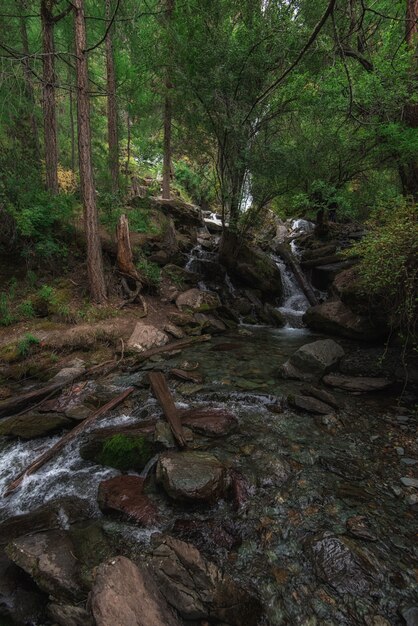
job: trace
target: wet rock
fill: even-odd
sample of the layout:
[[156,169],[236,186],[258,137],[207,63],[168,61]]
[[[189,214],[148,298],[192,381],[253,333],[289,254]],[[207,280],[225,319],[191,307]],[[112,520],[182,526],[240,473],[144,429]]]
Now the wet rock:
[[134,330],[127,343],[127,348],[136,352],[143,352],[147,350],[165,345],[169,341],[168,335],[151,325],[148,325],[142,322],[138,322],[136,325]]
[[11,624],[18,626],[25,626],[29,624],[43,624],[46,618],[45,609],[47,598],[27,575],[7,557],[3,550],[0,554],[0,624],[7,626]]
[[347,391],[358,392],[369,392],[380,391],[388,388],[393,384],[391,380],[384,378],[358,377],[353,377],[336,374],[327,374],[323,379],[324,383],[330,386]]
[[211,437],[218,437],[225,436],[237,429],[238,421],[234,414],[223,409],[202,408],[187,410],[182,413],[182,424],[191,428],[194,432]]
[[173,499],[183,501],[213,501],[224,494],[226,487],[226,470],[220,461],[212,454],[205,452],[184,451],[186,452],[166,452],[160,456],[157,466],[157,479],[163,486],[167,494]]
[[369,541],[377,541],[376,535],[370,530],[368,521],[366,517],[361,515],[357,516],[354,516],[346,520],[346,524],[347,530],[351,536],[361,539]]
[[246,590],[242,589],[230,578],[219,570],[215,564],[203,558],[199,551],[194,546],[171,537],[161,536],[156,539],[156,545],[150,560],[150,564],[160,588],[168,603],[178,611],[184,620],[205,620],[225,622],[232,626],[256,626],[261,616],[261,606],[257,598]]
[[192,543],[196,547],[207,555],[212,557],[217,555],[220,548],[229,551],[240,546],[242,541],[241,537],[234,525],[231,521],[210,519],[205,520],[197,519],[177,519],[171,532],[184,541]]
[[202,291],[196,288],[194,288],[180,294],[176,300],[176,304],[179,309],[182,310],[198,312],[208,311],[216,309],[221,305],[218,295],[214,292]]
[[243,509],[251,498],[251,487],[246,477],[240,472],[236,470],[231,470],[230,472],[231,494],[233,503],[233,507],[235,510],[239,510]]
[[41,437],[61,431],[66,428],[71,428],[73,424],[70,419],[61,414],[55,413],[38,413],[34,412],[25,414],[20,416],[13,416],[1,420],[0,425],[0,436],[13,437],[19,437],[23,439],[31,439]]
[[405,477],[401,477],[400,480],[403,485],[407,487],[411,487],[418,488],[418,478],[415,478],[407,476]]
[[401,614],[404,620],[405,620],[406,626],[418,626],[418,606],[415,606],[411,607],[405,608],[401,610]]
[[320,461],[321,465],[331,472],[347,480],[354,481],[359,481],[365,479],[369,474],[362,466],[360,462],[347,457],[343,458],[330,458],[320,457]]
[[83,607],[71,605],[65,605],[50,603],[47,608],[48,613],[52,621],[59,626],[95,626],[93,618]]
[[281,375],[286,378],[293,378],[306,381],[318,379],[324,374],[335,368],[341,358],[344,354],[343,348],[337,343],[330,339],[326,339],[313,342],[305,345],[298,349],[282,367]]
[[116,468],[122,471],[126,471],[131,470],[139,472],[144,468],[146,464],[156,453],[156,447],[151,440],[137,433],[131,433],[127,430],[110,434],[105,431],[97,430],[86,436],[80,447],[79,453],[82,458],[97,464]]
[[316,572],[317,576],[341,594],[365,595],[378,585],[382,577],[381,569],[372,555],[365,549],[361,549],[348,539],[335,536],[328,536],[326,533],[320,537],[310,541],[309,550]]
[[89,597],[89,606],[94,617],[96,626],[115,626],[119,624],[125,626],[179,626],[180,622],[169,609],[154,582],[144,568],[139,569],[133,562],[123,556],[119,556],[111,559],[99,566],[93,588]]
[[82,404],[74,406],[68,408],[65,412],[65,416],[73,420],[80,421],[85,419],[89,416],[91,412],[90,408]]
[[115,512],[119,514],[128,521],[134,522],[142,526],[151,526],[156,523],[158,516],[158,511],[156,505],[143,493],[143,489],[145,480],[137,476],[122,475],[103,481],[99,484],[98,497],[98,502],[100,509],[104,512]]
[[265,476],[260,481],[262,487],[269,487],[273,486],[280,487],[286,483],[292,475],[292,469],[288,461],[283,458],[278,458],[271,460],[266,466]]
[[317,331],[349,338],[370,341],[378,338],[382,336],[382,331],[374,327],[367,318],[355,313],[339,300],[335,301],[329,301],[318,305],[307,310],[303,317],[303,320],[309,328]]
[[74,547],[67,533],[60,531],[51,531],[47,533],[40,533],[15,539],[7,546],[6,551],[10,559],[30,575],[41,589],[56,599],[73,600],[82,597],[82,591],[79,580],[78,569],[78,562],[74,554]]
[[340,408],[340,404],[337,400],[334,395],[327,391],[316,387],[310,386],[304,386],[301,390],[301,394],[305,396],[310,396],[315,398],[337,410]]
[[212,334],[220,333],[226,331],[226,326],[222,320],[212,314],[200,313],[195,313],[194,317],[196,321],[202,328],[206,332]]
[[332,407],[317,399],[309,396],[298,395],[298,396],[288,396],[288,402],[291,407],[295,409],[317,414],[322,414],[326,415],[332,412]]
[[180,327],[191,326],[196,326],[197,324],[194,318],[193,314],[182,311],[177,311],[179,312],[174,311],[168,315],[169,320],[174,324]]
[[164,332],[168,333],[177,339],[181,339],[185,337],[185,332],[179,327],[171,323],[167,323],[164,327]]
[[20,537],[30,533],[55,529],[60,528],[65,528],[68,524],[72,524],[89,518],[90,514],[88,501],[82,499],[69,497],[51,501],[28,513],[9,518],[0,524],[0,544],[6,543],[17,537]]
[[286,319],[282,313],[276,308],[268,303],[264,304],[264,314],[267,318],[267,322],[274,326],[280,328],[286,325]]

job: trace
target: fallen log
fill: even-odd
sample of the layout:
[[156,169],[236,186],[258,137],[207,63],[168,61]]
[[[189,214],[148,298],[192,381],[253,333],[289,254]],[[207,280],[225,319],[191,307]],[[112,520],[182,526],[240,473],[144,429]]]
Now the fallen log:
[[300,267],[299,263],[289,249],[285,245],[281,245],[277,248],[280,255],[290,267],[296,279],[305,295],[311,306],[314,306],[318,304],[318,300],[312,288]]
[[192,382],[196,384],[201,384],[203,381],[203,376],[199,373],[195,373],[179,369],[172,369],[170,372],[171,375],[179,379],[188,381]]
[[169,424],[174,437],[180,447],[182,448],[186,446],[186,442],[183,431],[181,419],[181,412],[176,407],[174,401],[163,373],[159,372],[151,372],[149,375],[149,380],[153,391],[162,408],[164,414]]
[[115,361],[110,361],[93,367],[68,379],[49,384],[43,387],[18,396],[14,396],[0,402],[0,418],[14,415],[17,413],[22,414],[31,409],[42,401],[53,396],[64,388],[71,385],[77,380],[84,377],[88,377],[96,373],[105,366],[109,366],[105,373],[108,374],[120,364]]
[[335,255],[330,255],[313,259],[305,260],[301,262],[301,266],[305,268],[319,267],[325,265],[334,264],[345,260],[343,256],[339,254],[333,254]]
[[48,450],[35,459],[29,466],[19,473],[17,477],[8,485],[4,494],[5,497],[11,494],[22,482],[25,477],[34,473],[46,463],[50,460],[70,442],[73,440],[92,423],[109,412],[121,403],[134,391],[134,387],[129,387],[125,391],[115,398],[114,398],[92,413],[82,422],[65,435],[54,445]]
[[152,356],[165,353],[183,349],[188,347],[194,344],[204,342],[211,340],[211,335],[206,334],[202,335],[179,340],[166,345],[155,348],[150,349],[141,353],[135,358],[136,365],[129,370],[135,372],[141,367],[138,363],[142,364],[146,360]]

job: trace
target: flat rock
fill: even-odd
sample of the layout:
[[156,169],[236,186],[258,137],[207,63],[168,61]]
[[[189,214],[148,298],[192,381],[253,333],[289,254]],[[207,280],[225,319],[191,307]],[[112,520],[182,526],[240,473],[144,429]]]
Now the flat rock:
[[234,414],[223,409],[210,408],[189,409],[182,413],[182,423],[195,432],[210,437],[215,437],[226,436],[235,430],[238,424],[238,420]]
[[158,516],[158,511],[156,506],[146,495],[142,493],[145,481],[142,477],[127,475],[122,475],[103,481],[99,484],[98,497],[99,508],[104,512],[116,512],[120,514],[129,521],[134,522],[142,526],[150,526],[156,523]]
[[358,377],[354,377],[337,374],[329,374],[323,377],[323,382],[329,386],[338,388],[343,390],[355,392],[367,392],[380,391],[388,388],[393,384],[391,380],[384,378]]
[[19,437],[23,439],[31,439],[48,435],[73,426],[73,422],[62,414],[54,413],[27,413],[20,416],[11,416],[0,421],[0,436],[13,437]]
[[6,549],[9,558],[31,576],[35,581],[40,589],[57,599],[72,600],[80,598],[82,591],[79,580],[78,567],[78,562],[74,554],[74,548],[68,534],[62,531],[53,531],[45,533],[39,533],[18,538],[9,543]]
[[313,397],[301,395],[294,396],[288,396],[288,402],[291,407],[300,410],[306,411],[311,413],[320,414],[326,415],[332,412],[332,407],[329,405]]
[[367,518],[364,516],[359,515],[348,518],[346,522],[347,532],[354,537],[368,541],[377,541],[376,535],[370,530]]
[[100,565],[97,570],[94,585],[89,597],[89,605],[95,621],[96,626],[180,626],[180,622],[170,610],[152,579],[144,568],[139,569],[133,562],[122,556],[117,556]]
[[182,310],[198,312],[202,312],[216,309],[221,306],[219,297],[216,293],[207,291],[202,291],[196,288],[194,288],[180,294],[176,300],[176,304],[179,309]]
[[356,339],[370,341],[382,336],[382,331],[374,327],[366,317],[356,314],[340,300],[324,302],[309,309],[304,315],[303,320],[309,328],[321,332]]
[[298,349],[282,367],[281,373],[283,377],[309,381],[316,380],[336,366],[344,354],[343,348],[337,343],[329,338],[325,340],[319,340],[305,345]]
[[157,479],[163,486],[167,494],[173,499],[183,501],[213,501],[224,494],[226,486],[226,470],[222,463],[213,455],[207,452],[184,451],[186,452],[168,452],[161,454],[157,466]]
[[185,337],[185,333],[180,327],[175,325],[176,324],[168,323],[164,326],[164,330],[167,334],[168,333],[177,339],[181,339]]
[[235,581],[221,572],[215,564],[203,558],[199,551],[192,545],[169,536],[160,536],[156,538],[156,544],[149,562],[161,590],[168,603],[178,611],[182,618],[186,620],[208,620],[212,622],[224,622],[232,626],[257,626],[262,613],[260,603],[255,596],[239,586]]
[[160,330],[153,326],[138,322],[136,325],[134,330],[128,341],[127,346],[128,348],[137,352],[143,352],[147,350],[165,345],[169,340],[168,335]]
[[304,386],[301,390],[301,394],[305,396],[309,396],[315,398],[337,410],[341,407],[339,403],[333,394],[325,390],[315,387],[308,385],[310,386]]
[[202,313],[196,313],[194,316],[196,322],[201,326],[204,331],[213,334],[214,334],[226,331],[226,326],[222,320],[212,314]]
[[403,485],[407,487],[411,487],[418,488],[418,478],[408,477],[410,476],[404,476],[406,477],[401,477],[400,481],[401,481]]
[[321,537],[313,539],[309,545],[309,551],[318,577],[323,581],[328,584],[340,594],[349,594],[357,596],[368,595],[373,588],[377,587],[382,577],[381,569],[371,554],[367,551],[358,547],[352,540],[335,536],[329,536],[325,533]]

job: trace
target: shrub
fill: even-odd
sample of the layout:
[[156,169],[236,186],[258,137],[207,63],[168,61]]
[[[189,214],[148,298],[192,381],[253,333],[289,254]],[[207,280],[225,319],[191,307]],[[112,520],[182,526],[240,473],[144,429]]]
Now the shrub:
[[18,307],[18,313],[20,317],[25,318],[31,318],[35,317],[36,313],[31,300],[24,300]]
[[7,297],[6,293],[0,293],[0,326],[9,326],[15,321],[13,315],[11,314],[8,297]]
[[144,277],[149,287],[154,287],[154,288],[158,287],[161,281],[161,270],[159,266],[155,263],[148,260],[145,256],[137,263],[137,267],[141,276]]
[[405,343],[416,340],[418,268],[418,220],[417,207],[398,200],[397,207],[381,207],[375,211],[369,223],[370,231],[363,239],[350,250],[349,254],[361,256],[359,271],[359,284],[361,291],[376,303],[387,313],[392,328],[398,328]]

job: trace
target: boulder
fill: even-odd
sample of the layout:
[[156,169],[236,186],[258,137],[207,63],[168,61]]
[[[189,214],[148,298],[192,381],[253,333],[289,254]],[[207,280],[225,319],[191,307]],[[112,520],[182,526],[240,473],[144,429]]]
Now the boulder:
[[213,455],[207,452],[183,451],[185,452],[166,452],[161,455],[157,465],[157,479],[163,486],[167,494],[175,500],[205,502],[215,500],[224,494],[226,489],[226,470],[222,463]]
[[115,512],[120,514],[129,521],[134,522],[142,526],[151,526],[157,521],[158,515],[157,507],[147,496],[142,493],[144,485],[145,479],[138,476],[126,475],[122,475],[103,481],[99,484],[98,497],[98,502],[100,509],[104,512]]
[[338,300],[322,303],[307,310],[303,317],[303,320],[309,328],[317,331],[360,340],[372,341],[382,336],[382,331],[373,326],[369,320],[365,317],[355,313],[342,302]]
[[40,589],[57,599],[66,600],[80,599],[83,594],[79,579],[78,561],[74,555],[74,547],[67,532],[61,531],[51,531],[46,533],[40,533],[17,538],[7,545],[6,551],[10,559],[20,567],[32,577]]
[[301,394],[305,396],[309,396],[315,398],[337,410],[340,408],[340,403],[336,399],[334,395],[327,391],[314,386],[306,385],[301,390]]
[[79,450],[80,456],[84,459],[98,464],[116,468],[122,471],[128,471],[130,470],[139,472],[144,468],[147,463],[156,453],[156,448],[152,441],[145,437],[137,433],[131,433],[127,431],[122,432],[112,431],[112,435],[103,428],[103,432],[97,430],[88,434],[82,443]]
[[7,543],[13,539],[23,536],[30,533],[55,529],[62,528],[63,524],[67,523],[71,524],[85,520],[90,517],[89,504],[87,500],[83,500],[75,497],[68,497],[50,501],[31,512],[15,516],[3,521],[0,525],[0,544]]
[[222,437],[227,435],[234,431],[237,427],[238,421],[234,414],[223,409],[209,408],[202,408],[200,409],[194,409],[189,411],[185,411],[182,417],[182,424],[188,427],[196,433],[211,437]]
[[329,338],[325,340],[320,340],[304,345],[296,351],[282,367],[281,371],[281,375],[286,378],[292,378],[300,380],[309,381],[318,379],[323,375],[335,367],[344,354],[343,348],[337,343]]
[[313,286],[322,291],[327,291],[334,286],[336,277],[343,273],[353,265],[354,261],[350,260],[347,260],[315,267],[312,268],[311,279]]
[[13,437],[19,437],[23,439],[30,439],[44,436],[61,431],[66,428],[71,428],[73,424],[71,420],[61,414],[55,413],[38,413],[34,412],[18,416],[13,416],[1,420],[0,425],[0,436]]
[[170,340],[167,334],[159,330],[155,327],[139,321],[136,325],[134,330],[127,343],[127,348],[136,352],[143,352],[147,350],[165,345]]
[[255,596],[239,586],[235,581],[221,572],[215,564],[203,558],[199,551],[190,544],[168,536],[159,536],[156,540],[156,546],[153,551],[150,561],[150,565],[161,590],[168,603],[178,611],[182,618],[187,621],[194,620],[208,620],[212,623],[220,621],[232,626],[256,626],[260,620],[262,612],[260,603]]
[[52,378],[50,382],[64,382],[80,376],[84,373],[86,369],[84,361],[80,359],[76,358],[66,367],[61,370]]
[[194,318],[193,314],[183,311],[174,311],[170,313],[169,312],[168,317],[171,323],[177,326],[182,328],[188,326],[198,326]]
[[164,199],[159,197],[157,198],[152,198],[153,205],[159,210],[173,218],[176,225],[181,226],[187,225],[201,227],[204,225],[202,215],[199,207],[185,202],[178,198]]
[[302,395],[298,395],[294,396],[288,396],[288,402],[291,407],[297,410],[307,411],[307,412],[326,415],[332,412],[332,407],[329,405],[313,397],[306,396]]
[[177,339],[181,339],[185,337],[185,332],[179,327],[171,323],[167,323],[164,327],[164,331],[172,336]]
[[371,554],[365,549],[361,549],[352,541],[346,538],[329,535],[325,533],[321,536],[313,539],[309,544],[308,550],[314,565],[317,576],[324,582],[328,584],[340,594],[350,594],[354,596],[360,596],[367,595],[380,584],[382,577],[382,569]]
[[324,383],[330,386],[347,391],[358,392],[367,392],[380,391],[389,388],[394,382],[386,378],[358,377],[354,377],[337,374],[328,374],[323,379]]
[[152,579],[144,568],[139,569],[133,562],[122,556],[117,556],[100,565],[97,570],[94,585],[89,597],[89,606],[94,617],[96,626],[180,626],[180,622],[170,610]]
[[201,326],[203,331],[213,334],[224,332],[226,330],[226,326],[222,320],[212,314],[202,313],[195,313],[194,317],[197,323]]
[[172,264],[166,264],[162,271],[164,277],[166,277],[176,285],[191,285],[196,286],[200,278],[198,273],[189,271],[179,266]]
[[196,288],[194,288],[182,293],[177,297],[176,302],[177,307],[181,310],[199,312],[203,312],[216,309],[221,306],[219,298],[216,293],[206,291],[202,291]]

